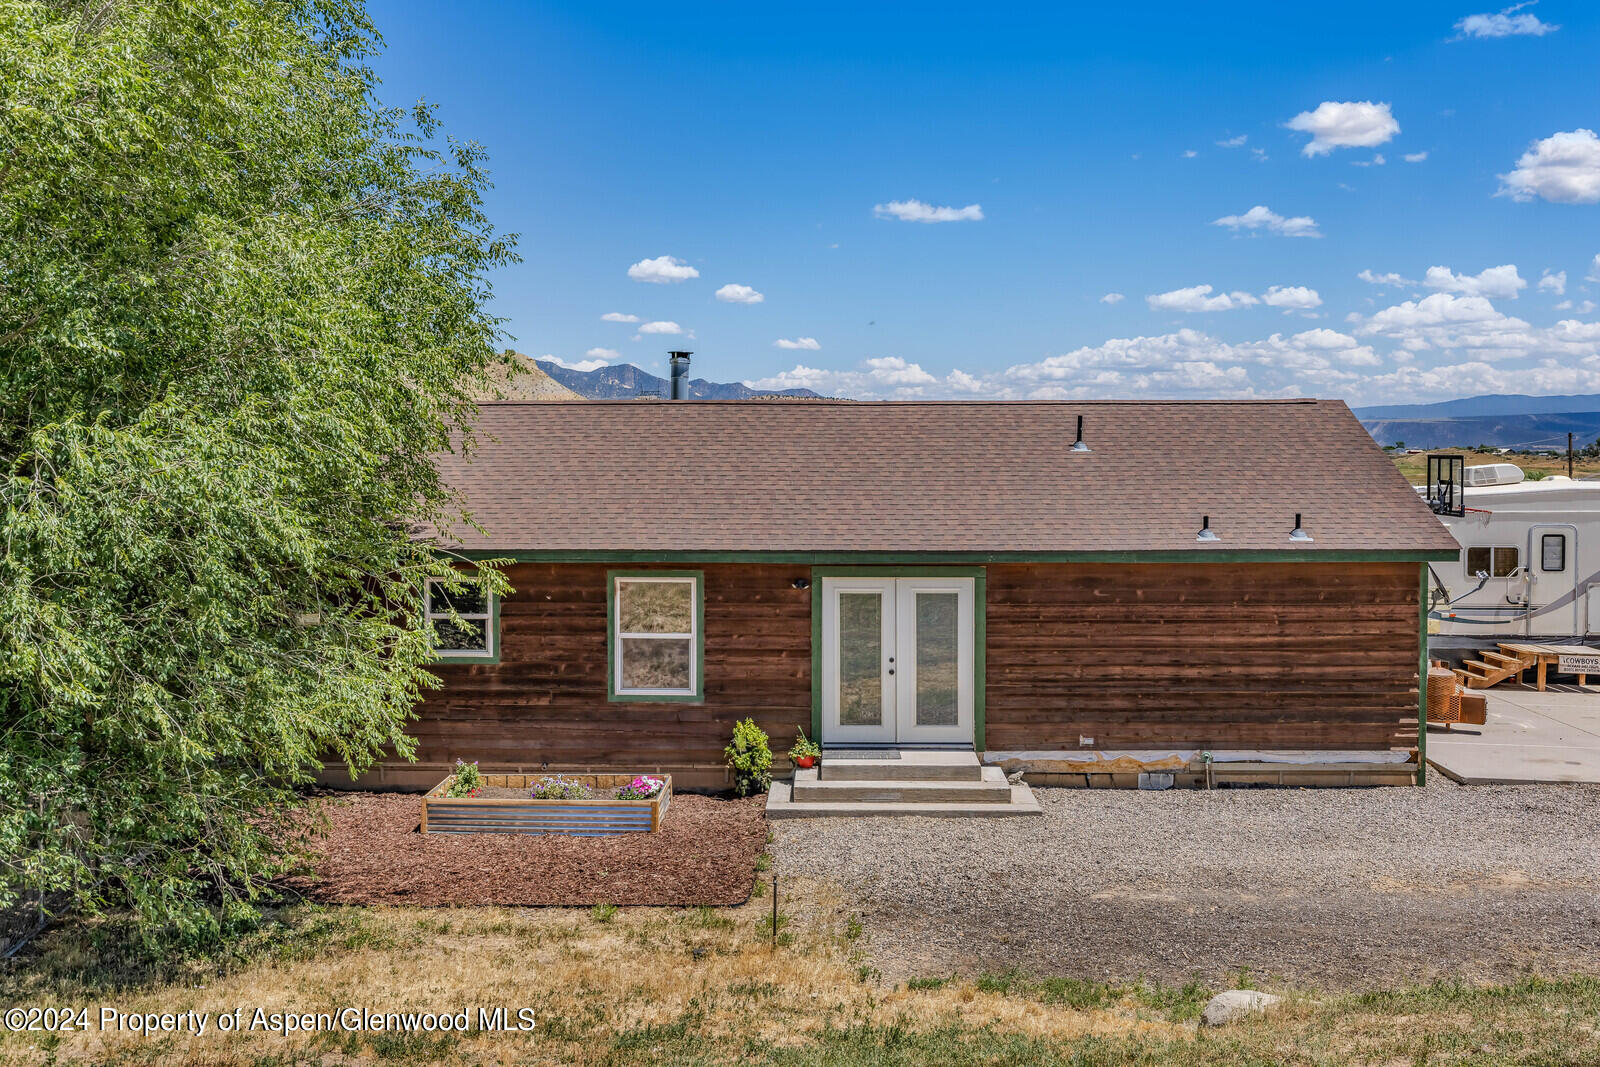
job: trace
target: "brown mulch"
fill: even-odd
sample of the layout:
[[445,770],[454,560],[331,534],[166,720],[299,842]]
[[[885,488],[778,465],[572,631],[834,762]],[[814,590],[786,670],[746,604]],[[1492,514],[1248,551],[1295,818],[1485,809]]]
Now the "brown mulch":
[[310,842],[316,857],[314,874],[289,880],[289,886],[316,901],[335,904],[441,906],[587,906],[604,903],[626,906],[724,906],[743,903],[751,894],[757,859],[768,843],[761,796],[736,801],[689,794],[675,794],[661,831],[586,838],[547,835],[419,833],[420,797],[413,795],[358,793],[326,797],[320,803],[328,824],[326,833]]

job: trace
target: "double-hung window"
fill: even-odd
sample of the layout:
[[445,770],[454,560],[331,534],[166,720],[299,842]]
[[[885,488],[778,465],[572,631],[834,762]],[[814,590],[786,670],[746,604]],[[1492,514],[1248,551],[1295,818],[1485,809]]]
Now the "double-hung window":
[[702,575],[698,572],[614,572],[609,576],[610,656],[610,694],[614,700],[699,700],[702,694],[703,646]]
[[465,576],[456,590],[447,589],[443,581],[435,578],[427,579],[424,608],[426,621],[433,636],[435,656],[441,660],[494,660],[498,658],[498,640],[495,596],[479,580]]

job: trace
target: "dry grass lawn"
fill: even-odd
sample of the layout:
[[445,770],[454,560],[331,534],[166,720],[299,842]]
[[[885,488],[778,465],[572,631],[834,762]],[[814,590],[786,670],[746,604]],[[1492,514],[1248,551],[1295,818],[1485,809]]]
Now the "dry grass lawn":
[[[1469,448],[1434,449],[1434,454],[1464,454],[1466,466],[1477,466],[1490,463],[1513,463],[1524,470],[1526,476],[1533,478],[1567,473],[1566,456],[1498,455],[1491,451],[1477,452]],[[1427,452],[1411,455],[1396,452],[1391,454],[1397,468],[1414,485],[1421,485],[1426,481]],[[1575,457],[1573,472],[1576,477],[1600,472],[1600,458]]]
[[818,886],[800,885],[781,900],[780,947],[771,948],[770,896],[727,910],[296,909],[285,916],[286,928],[226,965],[198,964],[158,981],[119,973],[84,952],[86,930],[67,930],[46,942],[44,956],[4,976],[4,1005],[115,1006],[123,1012],[232,1011],[236,1008],[335,1013],[351,1005],[383,1011],[531,1008],[539,1021],[532,1032],[403,1035],[324,1033],[141,1037],[125,1034],[3,1035],[0,1051],[6,1062],[166,1065],[525,1064],[1311,1064],[1592,1064],[1600,1061],[1600,982],[1588,978],[1487,988],[1445,987],[1332,999],[1296,991],[1277,1014],[1220,1032],[1198,1030],[1194,1020],[1212,989],[1107,985],[1063,979],[1036,982],[1011,974],[956,981],[933,976],[890,987],[882,985],[858,952],[859,924]]

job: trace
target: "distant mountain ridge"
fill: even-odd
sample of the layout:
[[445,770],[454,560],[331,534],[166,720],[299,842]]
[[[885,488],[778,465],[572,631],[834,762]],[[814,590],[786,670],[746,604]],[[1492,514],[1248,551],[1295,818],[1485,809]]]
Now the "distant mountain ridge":
[[1518,394],[1488,394],[1433,403],[1360,407],[1352,410],[1360,420],[1417,419],[1433,419],[1475,416],[1492,416],[1501,417],[1517,415],[1562,414],[1600,412],[1600,394],[1533,396]]
[[1406,447],[1427,449],[1474,446],[1479,444],[1523,450],[1565,449],[1567,433],[1573,433],[1576,445],[1586,445],[1600,437],[1600,411],[1535,414],[1492,415],[1469,417],[1422,419],[1362,419],[1362,424],[1380,445],[1403,443]]
[[[591,371],[582,371],[564,367],[552,361],[534,359],[534,363],[547,375],[563,386],[587,399],[611,399],[650,396],[667,397],[670,387],[668,379],[648,373],[631,364],[608,365]],[[819,393],[803,388],[776,390],[755,390],[741,383],[716,383],[701,378],[689,380],[689,399],[747,399],[760,396],[820,397]]]

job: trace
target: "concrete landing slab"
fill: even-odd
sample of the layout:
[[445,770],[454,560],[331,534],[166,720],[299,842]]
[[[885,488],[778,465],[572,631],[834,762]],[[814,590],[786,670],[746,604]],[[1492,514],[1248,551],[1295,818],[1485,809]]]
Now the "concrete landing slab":
[[765,812],[768,819],[837,816],[849,817],[916,816],[955,818],[995,818],[1042,815],[1042,810],[1030,787],[1024,782],[1011,786],[1010,801],[1005,803],[944,802],[881,802],[847,801],[827,802],[793,801],[791,782],[775,780],[770,787]]
[[1501,686],[1483,691],[1487,698],[1487,723],[1480,727],[1456,727],[1449,731],[1433,728],[1428,731],[1427,752],[1430,764],[1457,782],[1474,784],[1600,783],[1600,687],[1559,686],[1541,693],[1530,687]]

